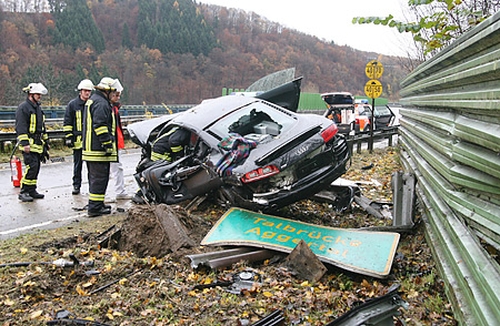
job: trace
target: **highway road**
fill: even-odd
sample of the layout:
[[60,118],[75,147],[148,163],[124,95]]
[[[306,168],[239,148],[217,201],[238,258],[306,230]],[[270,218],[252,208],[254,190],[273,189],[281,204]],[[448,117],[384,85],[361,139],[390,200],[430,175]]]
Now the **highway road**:
[[[38,192],[45,194],[45,198],[29,203],[24,203],[18,200],[19,189],[13,186],[9,164],[1,164],[0,169],[0,240],[14,237],[18,235],[35,229],[46,228],[53,228],[84,219],[89,219],[85,210],[80,210],[88,203],[88,191],[87,172],[84,162],[82,191],[81,195],[72,195],[72,157],[64,157],[64,162],[50,162],[42,165],[38,182]],[[126,189],[131,195],[138,189],[133,176],[136,166],[140,159],[140,150],[133,148],[120,157],[124,166],[125,184]],[[130,200],[114,201],[114,180],[110,180],[106,197],[108,203],[112,205],[112,214],[121,209],[126,209],[132,204]]]

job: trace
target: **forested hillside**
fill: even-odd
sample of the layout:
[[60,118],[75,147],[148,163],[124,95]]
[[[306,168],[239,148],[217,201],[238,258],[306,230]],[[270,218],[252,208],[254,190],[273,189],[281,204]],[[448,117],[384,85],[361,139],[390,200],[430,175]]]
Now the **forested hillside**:
[[405,73],[398,64],[400,59],[355,50],[347,46],[339,46],[287,28],[262,18],[257,14],[210,5],[198,4],[191,0],[84,0],[60,1],[50,0],[50,11],[16,12],[2,8],[0,15],[0,105],[16,105],[25,98],[20,90],[30,82],[43,82],[49,90],[49,95],[44,98],[44,105],[63,105],[76,95],[75,87],[81,79],[88,78],[97,83],[102,76],[119,77],[126,90],[122,99],[127,104],[157,104],[161,103],[194,104],[206,98],[220,96],[223,87],[245,88],[261,77],[279,70],[295,67],[297,76],[303,76],[303,92],[349,91],[357,95],[363,95],[363,87],[367,80],[363,68],[370,59],[379,59],[386,68],[381,80],[384,86],[384,96],[397,101],[400,80]]

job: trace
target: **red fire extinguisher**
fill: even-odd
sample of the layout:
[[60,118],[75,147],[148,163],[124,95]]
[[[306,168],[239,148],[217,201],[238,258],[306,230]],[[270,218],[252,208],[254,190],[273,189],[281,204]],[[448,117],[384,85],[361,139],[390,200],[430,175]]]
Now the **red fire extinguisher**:
[[22,176],[22,165],[21,161],[18,157],[14,156],[13,155],[10,161],[11,174],[11,178],[14,187],[20,187],[21,180]]

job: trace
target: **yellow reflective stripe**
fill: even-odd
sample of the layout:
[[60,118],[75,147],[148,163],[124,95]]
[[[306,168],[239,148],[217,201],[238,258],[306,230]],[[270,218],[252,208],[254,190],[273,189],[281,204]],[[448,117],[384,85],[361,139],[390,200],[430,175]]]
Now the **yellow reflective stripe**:
[[107,126],[102,126],[100,127],[99,127],[95,129],[95,133],[98,135],[104,134],[108,132],[108,130]]
[[105,198],[105,194],[97,194],[89,193],[89,200],[93,201],[104,202]]
[[17,139],[20,141],[25,140],[29,140],[29,138],[27,134],[22,134],[18,135]]
[[172,148],[171,146],[171,151],[175,153],[182,151],[183,147],[181,146],[173,146]]
[[152,152],[151,155],[151,159],[152,161],[163,160],[170,162],[171,159],[169,154],[161,154],[154,152]]
[[87,115],[88,119],[87,117],[86,124],[87,122],[86,131],[85,144],[85,148],[91,149],[92,128],[92,121],[90,113],[90,107],[93,102],[94,101],[89,99],[85,104]]
[[75,117],[76,119],[76,129],[77,131],[81,131],[83,125],[82,122],[82,111],[76,111]]
[[31,133],[35,133],[36,129],[36,114],[31,114],[30,117],[30,121],[29,132]]
[[69,132],[73,131],[73,126],[69,125],[65,125],[64,127],[63,125],[63,131],[65,132]]
[[48,134],[44,133],[42,136],[42,140],[46,141],[47,139],[48,141],[49,136],[48,138]]

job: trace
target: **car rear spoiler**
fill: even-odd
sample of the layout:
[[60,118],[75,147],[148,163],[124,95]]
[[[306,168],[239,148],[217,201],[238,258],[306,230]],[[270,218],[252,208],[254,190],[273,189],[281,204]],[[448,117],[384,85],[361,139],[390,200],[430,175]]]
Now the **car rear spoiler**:
[[255,96],[257,98],[262,99],[275,104],[283,107],[293,112],[297,112],[300,98],[301,81],[303,77],[299,77],[289,82],[275,88]]

